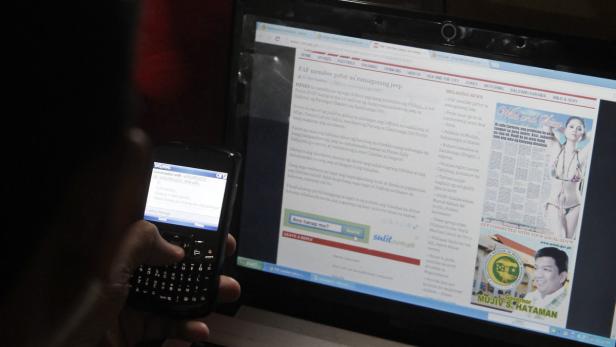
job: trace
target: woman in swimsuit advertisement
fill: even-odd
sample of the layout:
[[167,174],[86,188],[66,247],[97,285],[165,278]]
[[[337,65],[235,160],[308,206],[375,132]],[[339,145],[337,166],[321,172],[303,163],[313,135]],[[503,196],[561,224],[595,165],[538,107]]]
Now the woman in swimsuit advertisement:
[[587,132],[589,120],[574,116],[568,118],[562,127],[562,121],[554,120],[554,116],[550,116],[543,123],[554,136],[549,140],[550,168],[551,187],[549,197],[545,205],[547,228],[555,236],[562,238],[575,239],[576,235],[582,200],[582,192],[590,146],[586,140],[590,136]]

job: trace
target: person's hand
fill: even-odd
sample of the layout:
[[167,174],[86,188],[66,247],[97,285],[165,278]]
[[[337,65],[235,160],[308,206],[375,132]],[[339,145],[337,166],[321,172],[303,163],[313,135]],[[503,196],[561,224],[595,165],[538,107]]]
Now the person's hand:
[[[155,225],[145,221],[139,221],[130,226],[127,237],[112,267],[108,278],[96,288],[92,298],[92,308],[79,327],[78,333],[70,338],[71,345],[114,346],[159,346],[168,338],[176,341],[168,341],[164,346],[187,346],[192,342],[207,340],[209,329],[204,322],[197,320],[177,320],[150,313],[141,312],[124,306],[130,288],[129,283],[130,275],[140,264],[157,265],[168,265],[179,261],[185,256],[182,249],[167,242],[159,234]],[[240,286],[234,279],[223,275],[220,279],[218,299],[222,302],[236,301],[240,294]],[[229,234],[226,246],[226,255],[232,254],[235,249],[235,239]]]
[[[22,232],[39,236],[35,245],[25,244],[19,253],[29,252],[28,261],[20,264],[17,256],[14,264],[19,271],[7,284],[6,294],[0,297],[0,315],[8,321],[0,331],[0,341],[6,346],[47,346],[51,347],[98,346],[159,346],[164,339],[171,338],[187,342],[205,340],[209,332],[207,326],[199,320],[179,321],[148,313],[138,312],[125,307],[129,289],[130,274],[141,264],[158,265],[169,264],[182,260],[183,250],[165,241],[154,225],[142,220],[144,200],[147,190],[147,177],[151,169],[150,144],[144,132],[132,128],[102,155],[91,160],[70,177],[71,185],[54,207],[54,219],[36,224],[44,230],[33,230],[24,224]],[[230,301],[239,298],[240,286],[235,280],[223,276],[220,281],[219,300]],[[228,237],[226,255],[232,254],[235,247],[235,239]]]
[[549,129],[561,129],[563,125],[559,122],[555,120],[553,115],[549,115],[547,116],[543,116],[540,122],[544,128]]

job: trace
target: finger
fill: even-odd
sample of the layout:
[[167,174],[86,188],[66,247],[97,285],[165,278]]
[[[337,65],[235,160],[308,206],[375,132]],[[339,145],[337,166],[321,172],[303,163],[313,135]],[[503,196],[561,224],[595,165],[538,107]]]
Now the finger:
[[236,244],[236,240],[233,235],[229,234],[228,235],[226,241],[225,254],[226,256],[230,256],[234,253],[235,253],[237,242]]
[[233,278],[223,275],[220,276],[218,297],[218,301],[224,303],[236,301],[240,297],[241,293],[241,287],[239,283]]
[[193,342],[203,341],[207,339],[210,333],[208,326],[204,322],[198,321],[186,321],[178,323],[176,333],[175,338]]
[[169,243],[161,237],[156,226],[153,224],[142,220],[132,224],[128,229],[126,238],[121,250],[114,270],[115,274],[132,273],[140,264],[159,265],[171,264],[182,260],[184,253],[183,249]]

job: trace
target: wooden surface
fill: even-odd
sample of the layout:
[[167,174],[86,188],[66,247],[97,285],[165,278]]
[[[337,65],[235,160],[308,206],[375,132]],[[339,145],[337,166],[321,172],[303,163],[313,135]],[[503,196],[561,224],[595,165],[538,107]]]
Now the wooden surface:
[[339,347],[343,346],[366,347],[411,347],[407,345],[333,327],[303,320],[254,308],[242,306],[234,318],[219,314],[212,314],[206,320],[211,332],[208,346],[241,347],[275,347],[279,346],[308,347],[320,346],[325,347]]

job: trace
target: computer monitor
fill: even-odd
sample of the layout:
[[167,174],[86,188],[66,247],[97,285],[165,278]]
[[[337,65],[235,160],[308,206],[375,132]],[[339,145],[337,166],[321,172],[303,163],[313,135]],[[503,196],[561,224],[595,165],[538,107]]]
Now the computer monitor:
[[616,192],[613,178],[616,123],[616,83],[614,69],[615,44],[486,25],[433,14],[404,12],[345,1],[244,1],[237,1],[231,80],[231,144],[246,155],[238,215],[238,275],[244,284],[246,300],[308,318],[412,342],[444,341],[442,336],[527,345],[584,343],[612,347],[616,340],[614,321],[616,307],[613,246],[616,242],[610,205]]

